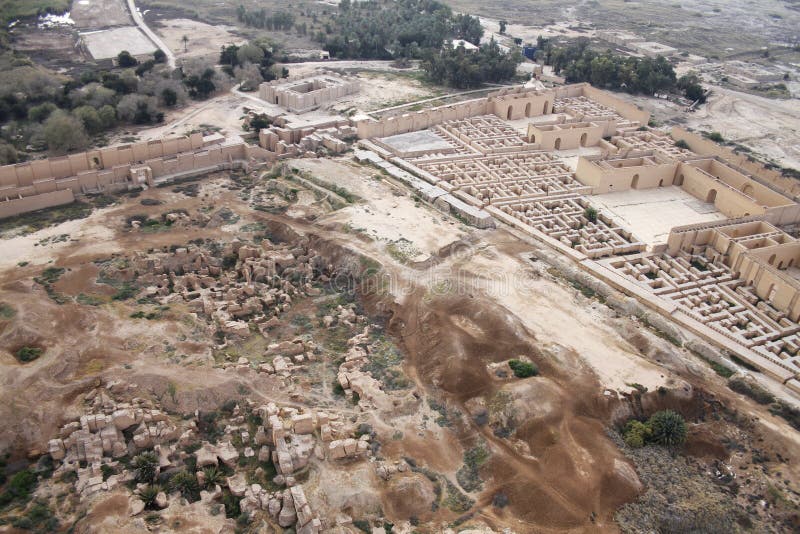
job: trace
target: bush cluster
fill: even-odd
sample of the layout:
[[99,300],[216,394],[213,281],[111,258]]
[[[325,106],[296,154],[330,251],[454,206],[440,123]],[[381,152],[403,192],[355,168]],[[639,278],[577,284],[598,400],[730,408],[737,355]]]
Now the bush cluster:
[[678,447],[686,441],[688,431],[684,418],[679,414],[670,410],[655,412],[647,421],[632,420],[627,423],[623,431],[623,438],[626,444],[633,448],[639,448],[647,444],[655,444],[668,447]]
[[534,363],[513,359],[508,362],[509,366],[517,378],[526,378],[539,375],[538,367]]

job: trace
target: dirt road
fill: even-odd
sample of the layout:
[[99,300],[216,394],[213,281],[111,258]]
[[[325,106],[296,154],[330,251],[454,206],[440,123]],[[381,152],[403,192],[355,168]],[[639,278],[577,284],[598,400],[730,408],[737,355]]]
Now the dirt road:
[[168,46],[163,41],[160,37],[147,26],[141,14],[136,8],[134,0],[127,0],[127,4],[134,21],[137,25],[148,37],[152,42],[166,54],[168,64],[173,70],[176,66],[176,61],[175,56]]

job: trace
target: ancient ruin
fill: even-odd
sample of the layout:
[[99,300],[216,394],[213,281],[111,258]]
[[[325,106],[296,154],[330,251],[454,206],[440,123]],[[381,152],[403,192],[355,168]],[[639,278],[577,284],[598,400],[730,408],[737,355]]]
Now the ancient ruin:
[[342,97],[358,91],[358,81],[350,78],[327,72],[319,72],[311,76],[294,77],[262,83],[259,88],[259,96],[265,101],[276,104],[293,112],[301,113],[313,110],[332,102]]
[[[393,174],[427,198],[443,204],[449,196],[473,208],[459,208],[464,216],[476,210],[482,227],[492,227],[492,219],[515,227],[562,250],[588,270],[715,341],[722,334],[724,346],[793,389],[800,391],[800,368],[794,334],[800,326],[800,278],[791,274],[796,265],[794,239],[774,227],[800,223],[800,206],[792,198],[718,154],[709,154],[697,138],[678,130],[674,138],[647,129],[648,116],[613,97],[582,84],[546,91],[499,92],[484,99],[376,121],[368,119],[357,122],[364,152],[359,157],[383,167],[401,168],[409,177]],[[658,233],[645,240],[637,237],[636,221],[625,225],[609,211],[604,194],[619,199],[665,187],[690,208],[685,215],[702,221],[689,227],[672,218]],[[723,228],[747,244],[734,253],[731,242],[716,239]],[[618,272],[640,283],[634,286],[617,282]]]

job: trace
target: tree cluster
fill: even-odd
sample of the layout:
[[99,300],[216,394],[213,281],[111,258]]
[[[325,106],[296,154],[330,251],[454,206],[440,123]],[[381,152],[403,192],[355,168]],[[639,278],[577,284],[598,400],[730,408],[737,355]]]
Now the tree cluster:
[[293,13],[281,11],[270,15],[264,8],[250,11],[243,5],[239,5],[237,9],[237,20],[247,26],[264,29],[290,31],[294,25],[295,19]]
[[[271,44],[265,41],[256,41],[240,46],[234,45],[222,46],[219,61],[224,72],[235,79],[240,85],[241,90],[248,91],[256,90],[262,81],[270,81],[276,79],[278,75],[273,68],[275,64],[274,50]],[[279,74],[283,77],[288,76],[288,71],[284,68]]]
[[327,24],[324,32],[319,32],[315,37],[333,57],[367,59],[420,58],[427,52],[440,49],[446,38],[463,39],[478,45],[484,32],[477,18],[462,14],[455,15],[448,6],[435,0],[370,0],[363,2],[342,1],[331,25]]
[[692,101],[698,101],[702,103],[706,101],[706,96],[705,91],[700,83],[699,77],[695,74],[687,74],[680,77],[677,82],[677,88],[681,90],[686,98]]
[[671,64],[662,55],[655,58],[644,57],[642,58],[617,55],[610,50],[600,52],[590,49],[588,40],[583,39],[573,44],[563,47],[557,47],[548,40],[540,37],[537,43],[537,52],[546,64],[553,66],[555,72],[564,76],[569,83],[588,82],[597,87],[625,91],[631,93],[653,94],[659,92],[667,92],[673,90],[677,83],[676,75]]
[[22,65],[6,70],[0,70],[0,123],[2,127],[0,143],[0,164],[14,163],[24,158],[24,152],[46,150],[58,154],[85,149],[94,137],[120,124],[149,124],[161,122],[166,109],[179,105],[190,98],[203,99],[228,84],[228,76],[213,67],[198,60],[186,62],[182,69],[172,70],[166,66],[166,55],[159,49],[152,58],[141,62],[124,50],[117,58],[117,67],[109,70],[90,69],[70,77],[55,75],[32,64],[27,58],[16,60]]
[[623,431],[623,438],[627,445],[634,448],[638,448],[648,444],[655,444],[667,447],[680,447],[686,440],[688,431],[684,418],[676,412],[669,410],[655,412],[647,421],[632,420],[628,422]]
[[429,53],[427,58],[420,65],[434,83],[462,89],[472,88],[488,82],[497,82],[511,79],[515,76],[517,67],[522,59],[517,50],[505,54],[495,42],[491,42],[481,46],[478,50],[468,51],[462,46],[454,47],[447,45],[439,51]]

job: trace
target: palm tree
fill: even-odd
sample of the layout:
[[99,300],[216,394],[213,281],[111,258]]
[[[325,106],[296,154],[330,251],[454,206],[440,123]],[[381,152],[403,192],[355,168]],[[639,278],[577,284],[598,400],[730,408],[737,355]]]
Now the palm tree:
[[162,488],[158,485],[149,484],[137,492],[140,499],[144,502],[147,508],[153,508],[158,494],[162,491]]
[[187,52],[187,44],[188,46],[189,39],[187,35],[183,35],[181,39],[184,45],[184,51]]
[[194,474],[184,470],[177,473],[169,480],[169,487],[171,491],[176,491],[180,492],[182,496],[191,502],[196,501],[199,497],[199,485],[196,477]]
[[158,473],[159,461],[157,456],[151,452],[144,452],[134,457],[132,461],[132,466],[135,470],[136,481],[142,483],[152,483]]
[[223,473],[215,466],[203,468],[203,472],[205,476],[205,484],[207,488],[213,489],[215,485],[221,484],[224,478]]
[[687,433],[687,428],[684,418],[679,414],[670,410],[667,410],[654,413],[648,421],[652,434],[652,440],[656,443],[669,447],[677,447],[681,445],[686,441]]

